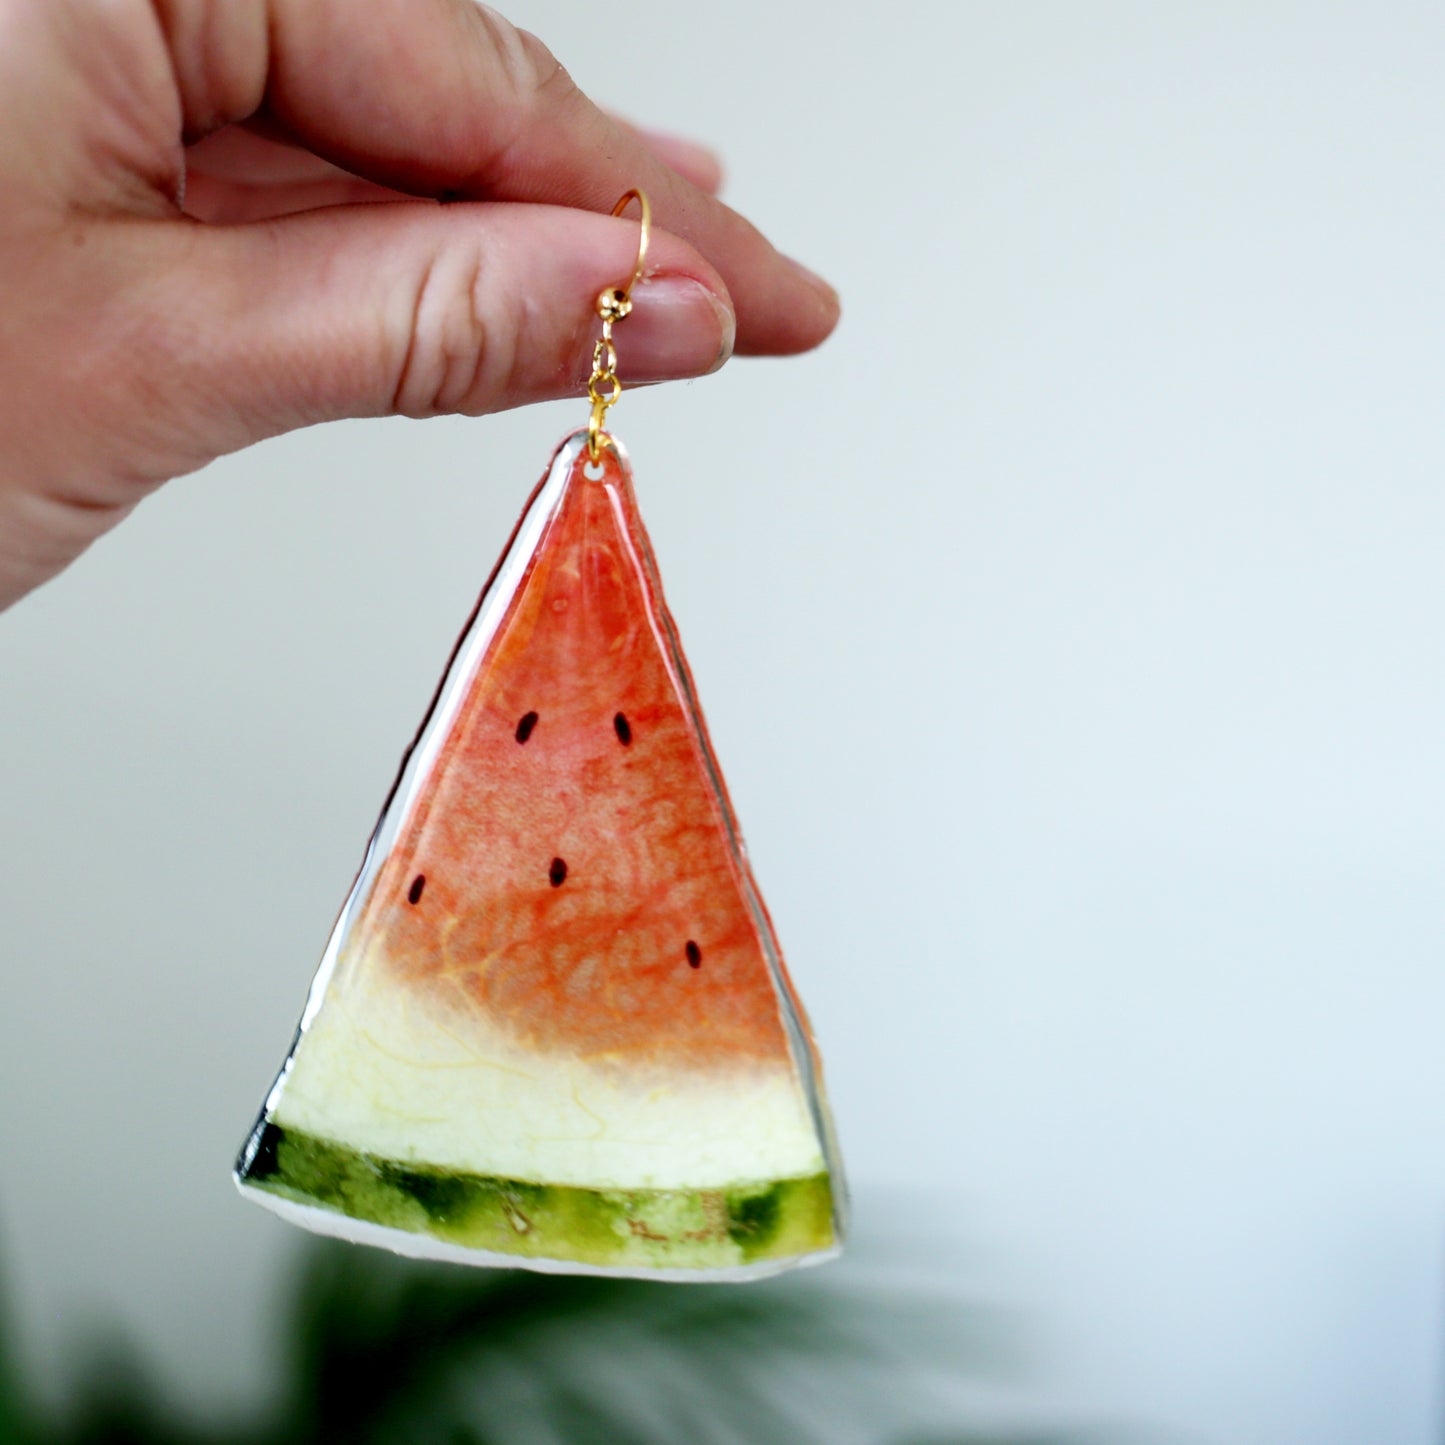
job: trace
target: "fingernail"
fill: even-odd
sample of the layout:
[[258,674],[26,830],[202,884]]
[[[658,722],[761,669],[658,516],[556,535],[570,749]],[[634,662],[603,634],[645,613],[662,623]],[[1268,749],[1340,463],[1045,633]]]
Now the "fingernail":
[[731,308],[701,282],[686,276],[662,276],[648,279],[635,289],[633,311],[614,331],[623,383],[659,381],[704,375],[719,368],[732,354],[736,326]]

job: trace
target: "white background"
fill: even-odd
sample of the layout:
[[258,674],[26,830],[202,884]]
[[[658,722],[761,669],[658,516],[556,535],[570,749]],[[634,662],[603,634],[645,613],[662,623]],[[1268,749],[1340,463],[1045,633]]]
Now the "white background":
[[[1445,1278],[1445,438],[1445,11],[1432,4],[783,5],[531,2],[511,7],[600,99],[643,120],[712,139],[730,161],[730,198],[843,290],[845,322],[822,353],[794,362],[737,362],[709,381],[629,395],[615,414],[758,872],[824,1048],[865,1239],[899,1223],[964,1296],[981,1288],[1019,1313],[1036,1344],[1025,1405],[1079,1422],[1120,1420],[1213,1445],[1436,1445]],[[171,487],[66,575],[0,619],[0,1229],[33,1360],[63,1372],[77,1326],[98,1315],[128,1324],[172,1387],[198,1401],[239,1401],[265,1386],[265,1311],[293,1253],[286,1227],[233,1196],[228,1165],[289,1039],[311,971],[393,773],[476,590],[557,438],[584,418],[576,404],[472,422],[346,424],[269,443]]]

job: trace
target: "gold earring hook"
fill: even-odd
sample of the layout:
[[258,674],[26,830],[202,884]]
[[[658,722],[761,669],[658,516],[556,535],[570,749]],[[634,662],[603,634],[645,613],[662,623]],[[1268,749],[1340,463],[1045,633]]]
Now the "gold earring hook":
[[616,373],[617,357],[612,341],[612,326],[627,316],[632,308],[632,291],[643,279],[650,239],[651,207],[645,192],[635,188],[626,192],[614,207],[611,214],[615,218],[622,215],[634,199],[640,204],[640,231],[637,258],[631,277],[625,285],[607,288],[597,297],[596,310],[602,321],[602,335],[594,345],[593,370],[588,386],[588,395],[592,405],[588,426],[588,457],[593,466],[599,462],[602,441],[607,437],[601,427],[607,411],[621,397],[622,385]]
[[611,214],[614,218],[622,216],[631,201],[637,200],[640,210],[640,226],[637,258],[631,278],[625,289],[625,293],[630,301],[632,289],[643,279],[650,240],[651,220],[651,207],[648,197],[642,190],[635,188],[625,193],[614,207]]

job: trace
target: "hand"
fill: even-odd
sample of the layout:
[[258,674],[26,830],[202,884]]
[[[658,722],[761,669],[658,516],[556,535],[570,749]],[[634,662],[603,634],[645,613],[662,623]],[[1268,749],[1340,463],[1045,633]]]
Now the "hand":
[[539,41],[466,0],[107,0],[0,0],[0,607],[55,573],[162,482],[266,436],[329,418],[485,412],[581,391],[589,371],[594,296],[631,273],[638,222],[606,214],[630,186],[648,190],[656,216],[647,277],[618,339],[628,382],[697,375],[716,368],[734,351],[789,354],[818,344],[837,321],[835,295],[713,197],[718,168],[701,148],[639,134],[596,110]]

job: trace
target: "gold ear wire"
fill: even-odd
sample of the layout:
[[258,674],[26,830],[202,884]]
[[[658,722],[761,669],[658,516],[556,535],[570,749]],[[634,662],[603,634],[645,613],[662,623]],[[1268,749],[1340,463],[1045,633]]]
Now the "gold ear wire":
[[607,288],[597,297],[596,310],[602,321],[602,335],[594,345],[593,370],[588,385],[588,395],[592,405],[588,426],[588,458],[594,466],[600,459],[601,445],[606,436],[602,426],[607,410],[621,397],[622,385],[616,373],[617,357],[612,341],[612,326],[627,316],[632,308],[632,291],[643,279],[650,239],[651,207],[645,192],[635,188],[625,193],[611,211],[612,217],[620,217],[634,199],[639,203],[641,215],[637,259],[630,278],[625,285]]
[[639,284],[643,277],[650,239],[651,221],[651,205],[644,191],[634,188],[625,193],[614,207],[612,217],[620,217],[634,198],[640,205],[640,219],[639,245],[636,263],[625,293],[629,302],[632,288]]

